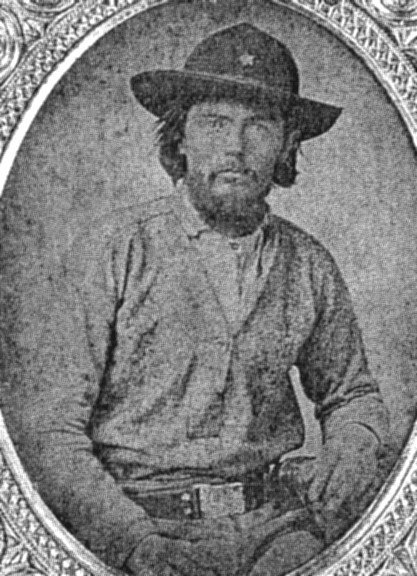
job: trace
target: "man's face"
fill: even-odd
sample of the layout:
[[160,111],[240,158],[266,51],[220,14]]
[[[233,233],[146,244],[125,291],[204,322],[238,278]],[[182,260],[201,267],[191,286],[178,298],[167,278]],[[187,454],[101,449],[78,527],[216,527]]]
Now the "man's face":
[[275,164],[284,147],[284,122],[281,117],[272,119],[263,109],[233,102],[222,101],[218,102],[206,102],[194,105],[188,113],[185,128],[185,134],[181,148],[187,159],[187,182],[189,186],[191,199],[197,208],[210,212],[220,211],[231,214],[240,214],[264,198],[268,193],[273,179]]

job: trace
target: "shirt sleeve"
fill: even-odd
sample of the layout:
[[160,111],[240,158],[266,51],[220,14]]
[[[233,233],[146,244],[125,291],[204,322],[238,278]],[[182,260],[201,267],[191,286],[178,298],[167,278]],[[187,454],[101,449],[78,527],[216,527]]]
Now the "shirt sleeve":
[[347,424],[358,424],[376,435],[382,446],[388,443],[388,417],[376,382],[370,374],[360,331],[347,288],[336,265],[330,255],[323,250],[319,255],[312,274],[316,304],[316,318],[312,331],[301,349],[297,363],[302,384],[307,395],[316,404],[316,416],[321,424],[324,440],[331,435],[338,434]]
[[156,531],[153,523],[144,510],[127,498],[111,476],[103,468],[93,452],[93,446],[88,434],[88,426],[95,402],[99,399],[101,381],[105,373],[109,348],[112,344],[113,331],[128,271],[135,266],[139,275],[143,259],[139,241],[127,237],[115,243],[112,229],[103,229],[76,242],[68,257],[53,282],[51,303],[47,318],[42,320],[42,336],[35,362],[36,368],[33,373],[34,386],[28,393],[24,417],[26,454],[32,450],[32,456],[26,456],[32,472],[31,476],[45,502],[73,535],[108,564],[115,567],[122,567],[126,559],[142,538]]

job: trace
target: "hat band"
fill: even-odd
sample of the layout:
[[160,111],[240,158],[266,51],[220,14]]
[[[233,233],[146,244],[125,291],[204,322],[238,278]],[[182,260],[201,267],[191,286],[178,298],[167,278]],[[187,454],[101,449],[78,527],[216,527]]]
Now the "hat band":
[[231,84],[236,84],[236,83],[256,89],[268,92],[275,95],[278,92],[283,98],[290,98],[293,96],[298,96],[297,93],[290,90],[286,87],[284,88],[278,85],[273,86],[244,75],[214,74],[198,70],[194,70],[185,66],[184,71],[200,78],[209,80],[229,82]]

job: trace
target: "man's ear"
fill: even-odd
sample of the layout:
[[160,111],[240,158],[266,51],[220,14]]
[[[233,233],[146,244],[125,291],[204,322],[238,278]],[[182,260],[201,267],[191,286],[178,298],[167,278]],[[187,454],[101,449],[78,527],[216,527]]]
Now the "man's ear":
[[185,135],[184,135],[181,140],[181,141],[178,145],[178,149],[179,153],[185,156],[187,155],[187,143]]
[[301,130],[293,130],[287,133],[280,155],[280,157],[282,162],[286,163],[293,153],[297,152],[300,147],[301,143]]
[[285,139],[281,151],[278,155],[274,171],[273,182],[281,187],[288,188],[294,184],[297,174],[296,166],[297,158],[297,154],[302,140],[300,131],[288,130],[285,136]]

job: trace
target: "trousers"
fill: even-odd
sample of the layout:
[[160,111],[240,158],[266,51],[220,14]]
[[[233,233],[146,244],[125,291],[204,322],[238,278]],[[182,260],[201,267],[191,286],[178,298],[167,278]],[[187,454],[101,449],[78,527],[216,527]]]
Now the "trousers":
[[[182,521],[176,520],[154,519],[160,535],[169,538],[175,539],[181,546],[188,558],[193,558],[201,570],[202,576],[281,576],[303,564],[318,554],[324,547],[324,542],[311,527],[306,509],[293,510],[283,515],[270,502],[258,509],[244,514],[212,519],[186,520]],[[185,572],[180,576],[188,576]]]

